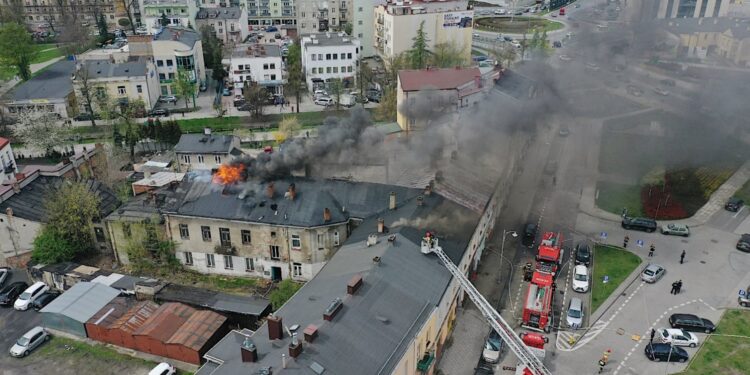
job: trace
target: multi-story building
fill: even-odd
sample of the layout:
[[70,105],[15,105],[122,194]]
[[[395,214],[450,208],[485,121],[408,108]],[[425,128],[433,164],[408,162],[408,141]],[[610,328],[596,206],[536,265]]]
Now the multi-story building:
[[343,33],[326,32],[314,34],[304,35],[301,40],[302,58],[302,67],[306,77],[307,86],[310,91],[320,85],[324,85],[332,79],[341,79],[345,87],[354,87],[356,77],[358,70],[360,47],[360,41]]
[[235,158],[243,154],[240,148],[240,141],[239,137],[231,135],[215,135],[211,133],[211,129],[205,128],[203,134],[183,134],[174,149],[180,171],[205,170],[215,169],[222,164],[231,162]]
[[73,117],[76,113],[75,98],[70,77],[75,70],[75,62],[66,60],[61,60],[51,65],[29,80],[16,86],[2,98],[2,110],[12,117],[22,111],[31,111],[53,113],[63,118]]
[[274,25],[296,25],[295,0],[245,0],[247,6],[249,26],[251,30],[259,30]]
[[222,61],[225,66],[229,66],[229,78],[234,84],[236,94],[241,94],[244,87],[244,81],[251,81],[265,87],[273,94],[283,94],[282,58],[279,46],[271,44],[243,44],[237,46],[233,51],[231,57]]
[[160,93],[159,81],[156,75],[156,67],[152,60],[146,57],[142,57],[137,60],[118,63],[107,60],[84,60],[77,67],[73,81],[73,85],[79,107],[79,112],[88,112],[87,103],[83,94],[87,89],[94,96],[104,93],[108,98],[117,99],[121,104],[138,100],[143,101],[146,110],[150,110],[157,104]]
[[299,35],[328,31],[341,31],[346,23],[352,21],[352,0],[301,0],[296,2],[297,29]]
[[128,37],[129,56],[143,56],[152,57],[155,64],[160,86],[160,95],[168,95],[176,93],[173,84],[179,69],[184,69],[189,72],[191,79],[197,82],[205,82],[207,76],[203,56],[202,45],[199,33],[191,29],[176,27],[167,27],[161,29],[153,35],[137,35]]
[[244,7],[224,7],[222,8],[201,8],[197,14],[195,22],[198,30],[202,25],[207,25],[213,29],[217,37],[225,43],[240,43],[248,36],[248,23],[247,12]]
[[728,0],[658,0],[658,9],[656,13],[656,17],[661,19],[666,18],[693,18],[716,17],[726,17],[730,4],[735,2]]
[[15,174],[18,170],[15,160],[15,156],[14,154],[9,140],[5,138],[0,137],[0,185],[4,184],[6,181],[10,181],[14,179]]
[[470,59],[474,11],[468,8],[468,0],[430,1],[413,0],[399,1],[388,0],[386,4],[377,6],[374,11],[373,23],[375,32],[373,42],[377,54],[386,61],[412,48],[413,40],[422,24],[428,50],[433,49],[436,44],[451,43],[464,54],[466,60]]
[[353,0],[353,7],[352,36],[360,40],[361,44],[361,56],[364,58],[376,56],[373,39],[374,33],[374,11],[377,6],[386,4],[386,0]]
[[741,22],[737,19],[723,18],[687,18],[665,20],[665,30],[677,37],[678,41],[676,52],[678,57],[687,57],[704,59],[710,56],[716,58],[723,59],[736,65],[746,67],[750,66],[750,29],[746,23]]
[[199,8],[199,3],[195,0],[140,0],[141,14],[141,24],[155,31],[159,29],[162,25],[162,19],[166,19],[167,26],[177,26],[185,28],[195,26],[194,22]]
[[[104,0],[100,1],[90,0],[25,0],[23,3],[24,18],[28,27],[35,30],[49,30],[50,23],[54,29],[54,27],[62,26],[66,18],[85,27],[91,26],[95,27],[98,15],[103,14],[109,26],[112,28],[116,27],[116,0]],[[0,4],[0,7],[10,8],[14,11],[19,10],[14,7],[8,2]]]

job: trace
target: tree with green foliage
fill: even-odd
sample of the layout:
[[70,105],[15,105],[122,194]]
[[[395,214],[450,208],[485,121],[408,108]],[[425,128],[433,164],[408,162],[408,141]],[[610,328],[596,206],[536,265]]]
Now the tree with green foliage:
[[111,100],[104,90],[97,90],[95,97],[99,111],[103,119],[112,120],[113,124],[113,131],[116,145],[124,144],[129,148],[131,161],[135,161],[135,147],[142,138],[142,134],[141,125],[136,122],[136,119],[145,115],[145,103],[140,99],[135,100],[127,103],[122,103],[115,99]]
[[301,50],[298,41],[295,41],[289,48],[287,58],[287,70],[288,74],[287,79],[287,83],[285,86],[285,92],[294,97],[296,106],[296,112],[299,113],[299,105],[301,101],[301,95],[306,88],[306,84],[301,62]]
[[164,13],[163,12],[160,18],[160,25],[163,27],[165,27],[169,25],[170,21],[166,14]]
[[141,222],[114,222],[113,226],[120,226],[123,232],[127,233],[124,249],[133,270],[136,274],[143,274],[153,276],[167,276],[179,271],[182,267],[175,255],[176,244],[168,239],[163,225],[157,223],[161,220],[157,217],[147,218]]
[[380,121],[385,121],[389,122],[396,121],[397,113],[397,97],[396,88],[393,86],[388,86],[384,91],[380,101],[380,103],[376,110],[377,115]]
[[498,45],[497,45],[490,51],[490,55],[497,61],[500,62],[503,67],[508,68],[511,66],[512,62],[514,62],[518,55],[518,51],[516,47],[508,43],[503,43]]
[[539,31],[539,29],[535,29],[534,33],[531,40],[527,44],[527,50],[529,51],[531,59],[546,59],[551,52],[551,48],[549,42],[546,30],[542,32]]
[[469,62],[466,57],[466,48],[461,49],[453,42],[447,42],[445,43],[440,43],[436,44],[433,51],[431,52],[429,61],[431,66],[441,68],[462,67],[467,66]]
[[339,78],[335,78],[330,80],[328,84],[328,93],[333,99],[336,110],[340,110],[340,101],[342,96],[344,92],[343,81]]
[[353,29],[353,25],[351,22],[347,22],[343,25],[343,29],[346,34],[350,36],[352,36]]
[[228,75],[222,63],[224,48],[222,41],[217,37],[212,27],[203,24],[199,29],[201,36],[203,51],[204,63],[207,69],[212,69],[212,78],[218,82],[222,81]]
[[18,75],[24,82],[31,78],[30,64],[37,55],[37,50],[34,45],[29,34],[24,26],[14,23],[5,24],[0,27],[0,64],[4,66],[15,68]]
[[70,243],[56,230],[49,226],[44,226],[37,235],[33,241],[32,260],[37,263],[52,264],[73,260],[76,255],[75,247]]
[[290,279],[284,279],[277,284],[276,288],[270,293],[269,298],[271,302],[272,306],[274,310],[278,310],[282,306],[302,287],[302,285]]
[[410,63],[412,69],[423,69],[427,67],[428,60],[430,53],[427,47],[428,40],[424,31],[425,21],[422,21],[418,27],[416,36],[413,39],[412,49],[408,51]]
[[[176,94],[183,97],[185,102],[185,108],[187,112],[190,99],[192,98],[194,99],[196,87],[196,83],[191,76],[191,72],[185,69],[180,68],[177,73],[177,77],[174,84],[174,88],[176,92]],[[195,109],[195,100],[193,100],[193,106]]]
[[249,81],[245,81],[243,89],[243,96],[247,104],[251,105],[253,117],[259,118],[263,116],[263,110],[264,106],[268,100],[268,91],[263,87],[255,82]]
[[85,113],[89,114],[92,127],[96,127],[94,107],[95,103],[95,91],[97,90],[94,83],[90,79],[89,67],[86,61],[84,61],[80,68],[76,70],[74,78],[74,85],[78,90],[76,97],[83,101]]
[[99,33],[99,39],[100,43],[102,43],[106,42],[109,38],[108,26],[106,20],[106,19],[103,13],[100,13],[96,20],[97,29]]

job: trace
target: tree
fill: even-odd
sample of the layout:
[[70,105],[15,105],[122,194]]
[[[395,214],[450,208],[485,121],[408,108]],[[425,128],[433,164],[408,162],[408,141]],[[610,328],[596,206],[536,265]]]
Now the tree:
[[85,110],[90,116],[90,120],[93,127],[95,128],[96,124],[93,107],[95,103],[94,98],[96,87],[95,89],[94,84],[90,79],[88,65],[84,62],[81,68],[76,71],[75,79],[81,98],[83,101]]
[[[365,92],[372,82],[374,78],[374,74],[372,70],[369,65],[365,63],[360,60],[358,75],[359,75],[358,79],[360,95],[365,96],[366,94]],[[362,100],[362,105],[364,108],[364,100]]]
[[494,49],[489,53],[494,57],[496,61],[501,62],[502,66],[506,68],[510,67],[512,62],[514,62],[518,55],[518,51],[516,47],[507,43],[503,43],[499,45],[496,45]]
[[466,49],[461,49],[453,42],[442,43],[436,44],[430,56],[430,65],[441,68],[462,67],[466,66],[468,63],[465,53]]
[[[189,100],[194,97],[196,88],[196,84],[191,76],[191,72],[185,69],[181,68],[178,71],[177,77],[174,88],[178,96],[183,96],[185,101],[185,106],[186,112],[188,109]],[[195,109],[195,101],[193,101],[193,105]]]
[[58,120],[55,114],[47,112],[29,111],[24,111],[19,113],[16,131],[16,136],[28,147],[45,153],[45,155],[51,155],[56,146],[67,146],[69,143],[69,139],[71,127],[64,122]]
[[270,293],[269,298],[272,304],[273,309],[277,310],[299,290],[303,286],[290,279],[285,279],[279,282],[276,289]]
[[25,7],[23,1],[19,0],[9,0],[2,6],[0,6],[0,24],[10,24],[8,23],[24,24],[25,20]]
[[352,35],[353,30],[353,26],[351,22],[346,22],[344,25],[343,29],[346,34],[350,36]]
[[100,200],[95,194],[91,192],[85,183],[72,182],[66,180],[56,189],[52,190],[44,204],[47,222],[46,226],[57,233],[59,237],[68,242],[76,255],[84,253],[93,246],[92,225],[92,220],[98,217]]
[[530,54],[532,59],[544,59],[548,57],[551,51],[551,49],[547,35],[546,30],[540,33],[538,29],[535,29],[534,33],[531,40],[527,45],[527,49]]
[[160,18],[160,25],[163,27],[165,27],[169,25],[169,19],[165,13],[162,13],[161,17]]
[[384,91],[384,92],[379,105],[376,110],[378,117],[381,121],[395,121],[397,113],[397,99],[396,88],[393,86],[388,86]]
[[134,161],[135,155],[135,147],[142,138],[143,132],[136,120],[144,115],[145,111],[145,103],[140,99],[123,104],[118,99],[110,99],[104,90],[98,90],[94,96],[99,111],[104,119],[113,120],[113,131],[116,145],[124,142],[129,149],[131,161]]
[[407,68],[409,64],[408,52],[407,53],[399,54],[389,58],[385,67],[385,71],[384,82],[381,82],[381,85],[386,86],[397,86],[398,73],[399,71]]
[[410,63],[412,69],[424,69],[427,65],[430,52],[427,48],[427,39],[424,30],[425,21],[422,21],[418,27],[416,36],[413,39],[412,49],[408,51],[409,55]]
[[263,107],[266,103],[268,99],[268,91],[264,88],[256,83],[251,81],[245,81],[243,89],[243,95],[246,102],[248,104],[251,106],[253,116],[257,118],[262,117],[263,113]]
[[52,264],[73,260],[76,255],[76,250],[57,230],[49,226],[44,226],[34,239],[32,253],[32,260],[37,263]]
[[37,50],[33,44],[30,35],[26,30],[25,27],[15,23],[4,24],[0,28],[0,64],[6,66],[15,68],[18,74],[23,81],[28,81],[31,77],[30,65],[37,54]]
[[283,141],[288,139],[292,139],[301,128],[301,125],[296,117],[291,115],[289,116],[285,116],[279,124],[279,128],[278,132],[282,137],[276,137],[277,141],[280,139],[282,140],[278,143],[283,143]]
[[306,87],[305,79],[301,63],[301,51],[299,43],[296,41],[289,47],[289,51],[287,57],[287,72],[288,70],[287,83],[285,86],[285,92],[289,94],[295,98],[296,112],[299,113],[299,105],[301,101],[301,96]]
[[333,98],[336,110],[340,110],[340,100],[343,93],[343,84],[340,78],[331,79],[328,85],[328,91],[332,98]]
[[94,40],[88,28],[84,27],[82,23],[77,21],[73,12],[66,17],[62,18],[61,22],[65,31],[58,37],[58,41],[62,44],[62,50],[65,55],[77,55],[90,49],[94,45]]
[[99,39],[100,43],[103,43],[107,41],[109,37],[109,35],[107,23],[105,17],[103,13],[99,13],[99,15],[97,18],[97,27],[99,34]]

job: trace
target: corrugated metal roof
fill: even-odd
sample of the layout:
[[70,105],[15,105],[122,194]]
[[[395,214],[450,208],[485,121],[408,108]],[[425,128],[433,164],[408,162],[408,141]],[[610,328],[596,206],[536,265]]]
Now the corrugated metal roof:
[[158,308],[158,309],[151,318],[146,321],[141,327],[134,332],[134,335],[143,335],[152,337],[162,342],[167,342],[174,334],[188,319],[196,310],[189,306],[179,303],[167,303]]
[[167,340],[167,344],[178,344],[192,349],[198,352],[206,344],[227,319],[217,313],[207,310],[201,310],[192,314],[185,323],[176,331],[174,335]]
[[86,323],[89,324],[98,325],[109,329],[113,323],[117,321],[120,317],[128,311],[133,304],[133,300],[122,297],[117,297],[93,315]]
[[119,291],[103,284],[86,282],[79,282],[53,301],[40,311],[43,313],[61,314],[79,322],[83,323],[87,322],[90,318],[119,295]]
[[111,328],[116,328],[130,333],[134,332],[144,325],[159,307],[159,305],[151,301],[143,301],[128,310],[112,324]]

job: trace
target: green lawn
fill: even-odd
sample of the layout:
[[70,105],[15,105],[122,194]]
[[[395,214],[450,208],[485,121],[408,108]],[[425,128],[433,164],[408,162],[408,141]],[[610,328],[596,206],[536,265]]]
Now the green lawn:
[[[632,272],[641,263],[641,259],[635,255],[618,247],[607,245],[595,245],[593,255],[593,268],[591,298],[591,312],[594,313],[597,309],[610,295]],[[603,282],[604,276],[608,276],[608,283]]]
[[[38,51],[38,55],[32,60],[32,64],[42,63],[63,55],[62,51],[53,44],[39,44],[35,45],[35,49]],[[16,71],[15,67],[2,65],[0,68],[0,81],[6,81],[12,79],[16,75]]]
[[735,196],[740,198],[741,199],[742,199],[749,204],[750,204],[750,181],[748,181],[736,194],[735,192]]
[[57,48],[53,48],[48,50],[39,52],[36,57],[32,60],[32,64],[42,63],[53,59],[59,57],[63,56],[63,52]]
[[620,215],[623,208],[627,208],[629,216],[643,216],[640,192],[641,188],[637,185],[626,185],[617,183],[605,182],[601,181],[597,183],[598,195],[596,201],[596,205],[603,210]]
[[[732,309],[725,312],[714,334],[707,338],[698,352],[692,359],[687,369],[681,374],[692,375],[747,374],[750,367],[750,356],[747,355],[750,351],[750,310],[736,310]],[[720,335],[736,335],[745,337],[729,337]]]
[[475,27],[480,30],[495,31],[495,32],[519,34],[532,34],[536,28],[541,32],[545,30],[548,32],[558,30],[564,27],[564,24],[558,22],[536,17],[526,17],[518,16],[513,18],[512,23],[510,17],[487,17],[475,20]]

